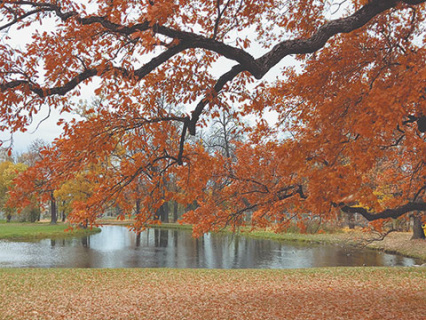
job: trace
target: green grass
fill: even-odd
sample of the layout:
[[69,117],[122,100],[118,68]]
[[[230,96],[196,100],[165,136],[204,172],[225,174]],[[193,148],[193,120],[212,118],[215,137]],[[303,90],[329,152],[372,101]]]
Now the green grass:
[[271,231],[256,231],[242,230],[239,234],[246,237],[262,239],[281,241],[293,241],[297,242],[320,243],[333,243],[336,237],[331,234],[312,234],[290,233],[275,233]]
[[68,224],[59,223],[55,225],[52,225],[48,223],[40,222],[38,223],[0,223],[0,239],[17,240],[35,240],[39,239],[48,238],[54,239],[63,238],[86,235],[96,233],[102,231],[98,228],[88,229],[75,229],[71,231],[64,231],[68,228]]
[[163,223],[161,224],[157,225],[153,225],[149,226],[152,228],[159,229],[166,229],[177,230],[181,230],[192,231],[192,225],[175,223]]
[[[176,223],[160,223],[162,224],[149,225],[150,228],[161,229],[170,229],[183,230],[187,230],[192,231],[192,225]],[[96,221],[101,225],[119,225],[128,226],[130,225],[135,221],[131,219],[119,220],[115,218],[111,218],[107,217],[109,218],[103,218]]]

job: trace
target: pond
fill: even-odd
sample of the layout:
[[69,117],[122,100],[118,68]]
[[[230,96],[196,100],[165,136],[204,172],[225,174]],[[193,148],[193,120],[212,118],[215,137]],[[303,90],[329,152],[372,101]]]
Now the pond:
[[311,245],[246,238],[230,234],[207,234],[197,240],[193,238],[190,231],[158,229],[150,229],[137,236],[125,227],[119,226],[104,226],[101,233],[81,238],[54,240],[47,239],[36,242],[24,242],[0,241],[0,267],[79,268],[155,268],[159,267],[174,268],[218,268],[222,269],[245,268],[272,268],[276,269],[291,268],[302,268],[340,266],[410,266],[420,262],[413,259],[370,250],[358,250],[345,248],[337,246]]

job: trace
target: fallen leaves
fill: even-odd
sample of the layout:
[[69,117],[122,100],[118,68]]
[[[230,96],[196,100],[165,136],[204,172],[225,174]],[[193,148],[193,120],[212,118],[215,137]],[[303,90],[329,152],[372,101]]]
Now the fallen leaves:
[[426,269],[420,268],[327,268],[321,269],[287,270],[218,270],[150,269],[0,269],[0,319],[205,319],[413,319],[423,319],[426,312]]

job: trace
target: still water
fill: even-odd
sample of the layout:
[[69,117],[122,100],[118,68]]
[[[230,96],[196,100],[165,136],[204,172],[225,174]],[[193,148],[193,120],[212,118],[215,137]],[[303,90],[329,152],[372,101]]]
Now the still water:
[[291,268],[303,268],[333,266],[410,266],[420,262],[413,259],[369,250],[346,249],[338,246],[310,245],[300,245],[293,243],[253,239],[243,237],[230,234],[208,234],[201,238],[194,239],[189,231],[153,229],[144,232],[138,237],[123,226],[104,226],[101,233],[81,238],[58,240],[42,240],[38,242],[18,242],[0,241],[0,267],[35,267],[46,268],[55,267],[78,268],[131,268],[135,267],[200,268],[220,268],[224,269],[239,268],[272,268],[276,269]]

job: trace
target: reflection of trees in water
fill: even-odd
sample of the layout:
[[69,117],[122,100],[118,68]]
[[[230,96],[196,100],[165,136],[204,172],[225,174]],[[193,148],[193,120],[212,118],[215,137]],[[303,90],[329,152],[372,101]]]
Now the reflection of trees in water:
[[195,242],[195,256],[196,266],[199,267],[201,266],[201,260],[200,253],[201,249],[199,249],[204,247],[204,237],[199,237],[201,238],[196,238],[194,244]]
[[173,233],[173,244],[174,248],[177,248],[178,246],[178,231],[174,230]]
[[141,233],[138,233],[136,236],[136,247],[140,247],[141,235]]
[[[207,234],[197,239],[192,237],[191,233],[186,231],[158,229],[150,229],[139,234],[132,233],[117,228],[112,230],[105,230],[104,236],[94,235],[92,239],[88,236],[77,239],[57,240],[52,239],[45,242],[49,247],[66,252],[67,259],[74,262],[71,266],[85,267],[102,266],[104,261],[109,268],[112,260],[114,266],[127,267],[123,261],[134,263],[129,267],[146,267],[213,268],[291,268],[333,266],[347,266],[402,265],[407,264],[406,258],[381,253],[367,250],[350,250],[339,247],[304,245],[247,238],[237,234]],[[62,250],[62,247],[72,247],[76,250]],[[112,257],[107,257],[109,250],[114,252]],[[141,248],[134,251],[135,246]],[[130,254],[126,249],[131,249]]]
[[200,262],[204,267],[219,268],[241,268],[254,267],[259,259],[257,255],[261,255],[261,259],[263,259],[262,252],[264,255],[265,251],[264,244],[241,237],[237,235],[226,235],[208,234],[201,238],[200,238],[202,246],[199,250],[199,254],[202,258]]
[[90,248],[90,236],[85,236],[81,238],[81,244],[82,242],[83,247]]
[[56,246],[62,247],[66,247],[70,245],[74,239],[50,239],[50,246],[53,247],[58,247]]
[[[135,243],[136,247],[144,246],[151,247],[168,247],[169,241],[169,230],[159,229],[148,229],[136,235],[135,239]],[[177,234],[174,234],[174,238],[177,239]],[[174,240],[174,245],[177,246],[176,240]]]
[[158,229],[154,229],[154,235],[155,243],[155,247],[167,247],[168,245],[168,230]]

